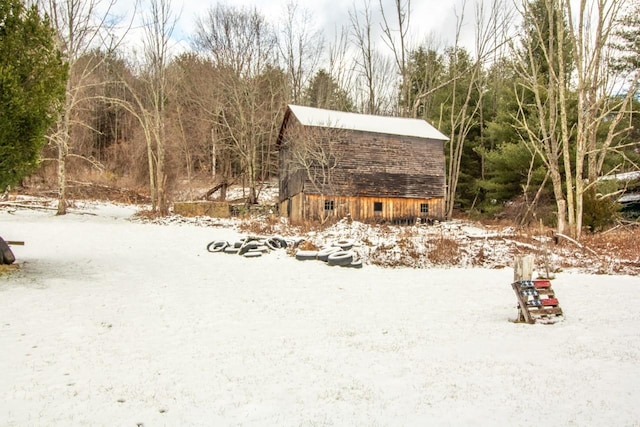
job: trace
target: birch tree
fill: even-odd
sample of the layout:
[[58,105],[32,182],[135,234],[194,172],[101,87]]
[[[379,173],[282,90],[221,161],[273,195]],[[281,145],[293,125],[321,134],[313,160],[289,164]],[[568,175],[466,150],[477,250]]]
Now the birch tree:
[[[624,74],[615,73],[611,43],[625,3],[620,0],[585,0],[576,5],[567,0],[538,0],[534,2],[523,2],[521,12],[529,30],[524,40],[519,69],[521,75],[520,108],[517,120],[524,139],[542,158],[548,168],[556,198],[558,232],[580,238],[582,230],[583,198],[586,191],[601,173],[606,157],[619,143],[619,137],[630,129],[622,124],[624,118],[629,116],[633,98],[638,91],[639,69],[629,70]],[[527,105],[526,93],[532,94],[533,101]],[[576,103],[575,116],[571,114],[572,102]]]

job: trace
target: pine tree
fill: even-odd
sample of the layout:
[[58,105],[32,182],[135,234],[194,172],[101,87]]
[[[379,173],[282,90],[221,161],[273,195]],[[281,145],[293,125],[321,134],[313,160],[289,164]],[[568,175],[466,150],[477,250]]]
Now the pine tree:
[[46,17],[40,16],[36,7],[26,7],[21,0],[0,0],[0,192],[18,182],[36,167],[41,149],[45,142],[45,135],[49,127],[56,120],[56,108],[63,98],[67,73],[67,69],[54,42],[55,35]]

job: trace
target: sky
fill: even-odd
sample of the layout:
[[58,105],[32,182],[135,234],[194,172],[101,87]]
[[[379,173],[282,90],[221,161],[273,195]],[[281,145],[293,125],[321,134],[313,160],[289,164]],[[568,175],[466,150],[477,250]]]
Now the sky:
[[[462,0],[447,1],[437,0],[413,0],[411,4],[411,19],[410,26],[412,43],[416,44],[421,42],[428,36],[435,37],[438,42],[443,43],[453,40],[456,19],[455,12],[461,10]],[[313,18],[314,25],[324,36],[326,41],[332,40],[336,30],[350,24],[349,11],[355,8],[362,11],[365,0],[342,1],[330,0],[297,0],[299,9],[308,11]],[[204,17],[207,11],[218,3],[225,3],[225,0],[172,0],[172,11],[180,17],[173,35],[179,50],[189,49],[190,38],[195,32],[195,27],[198,17]],[[243,7],[255,7],[272,24],[277,26],[283,16],[288,0],[235,0],[231,2],[226,0],[226,4]],[[118,15],[130,16],[134,9],[131,1],[120,0],[116,7]],[[378,0],[370,0],[375,22],[373,28],[379,32],[379,7]],[[473,2],[469,1],[466,14],[470,29],[473,12]],[[386,9],[392,17],[395,0],[383,0]],[[142,0],[143,8],[136,14],[139,21],[149,0]],[[378,38],[377,43],[382,44],[382,40]]]

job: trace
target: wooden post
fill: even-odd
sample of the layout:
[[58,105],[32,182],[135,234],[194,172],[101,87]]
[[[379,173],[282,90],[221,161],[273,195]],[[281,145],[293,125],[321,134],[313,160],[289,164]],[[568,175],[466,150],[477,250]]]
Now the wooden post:
[[520,292],[516,282],[523,280],[532,280],[533,270],[533,263],[534,259],[532,255],[527,255],[523,256],[517,256],[515,260],[514,271],[514,282],[512,285],[518,297],[518,315],[515,321],[517,323],[524,322],[529,323],[533,323],[533,321],[529,315],[526,306],[524,306],[525,302]]
[[515,261],[514,270],[514,281],[525,280],[532,280],[534,259],[533,255],[528,255],[524,256],[520,256],[516,257]]

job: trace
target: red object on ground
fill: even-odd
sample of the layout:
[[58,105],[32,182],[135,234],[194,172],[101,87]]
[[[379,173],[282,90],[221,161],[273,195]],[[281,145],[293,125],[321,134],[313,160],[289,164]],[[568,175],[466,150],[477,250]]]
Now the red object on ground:
[[551,282],[548,280],[534,280],[534,284],[535,288],[547,288],[551,287]]

